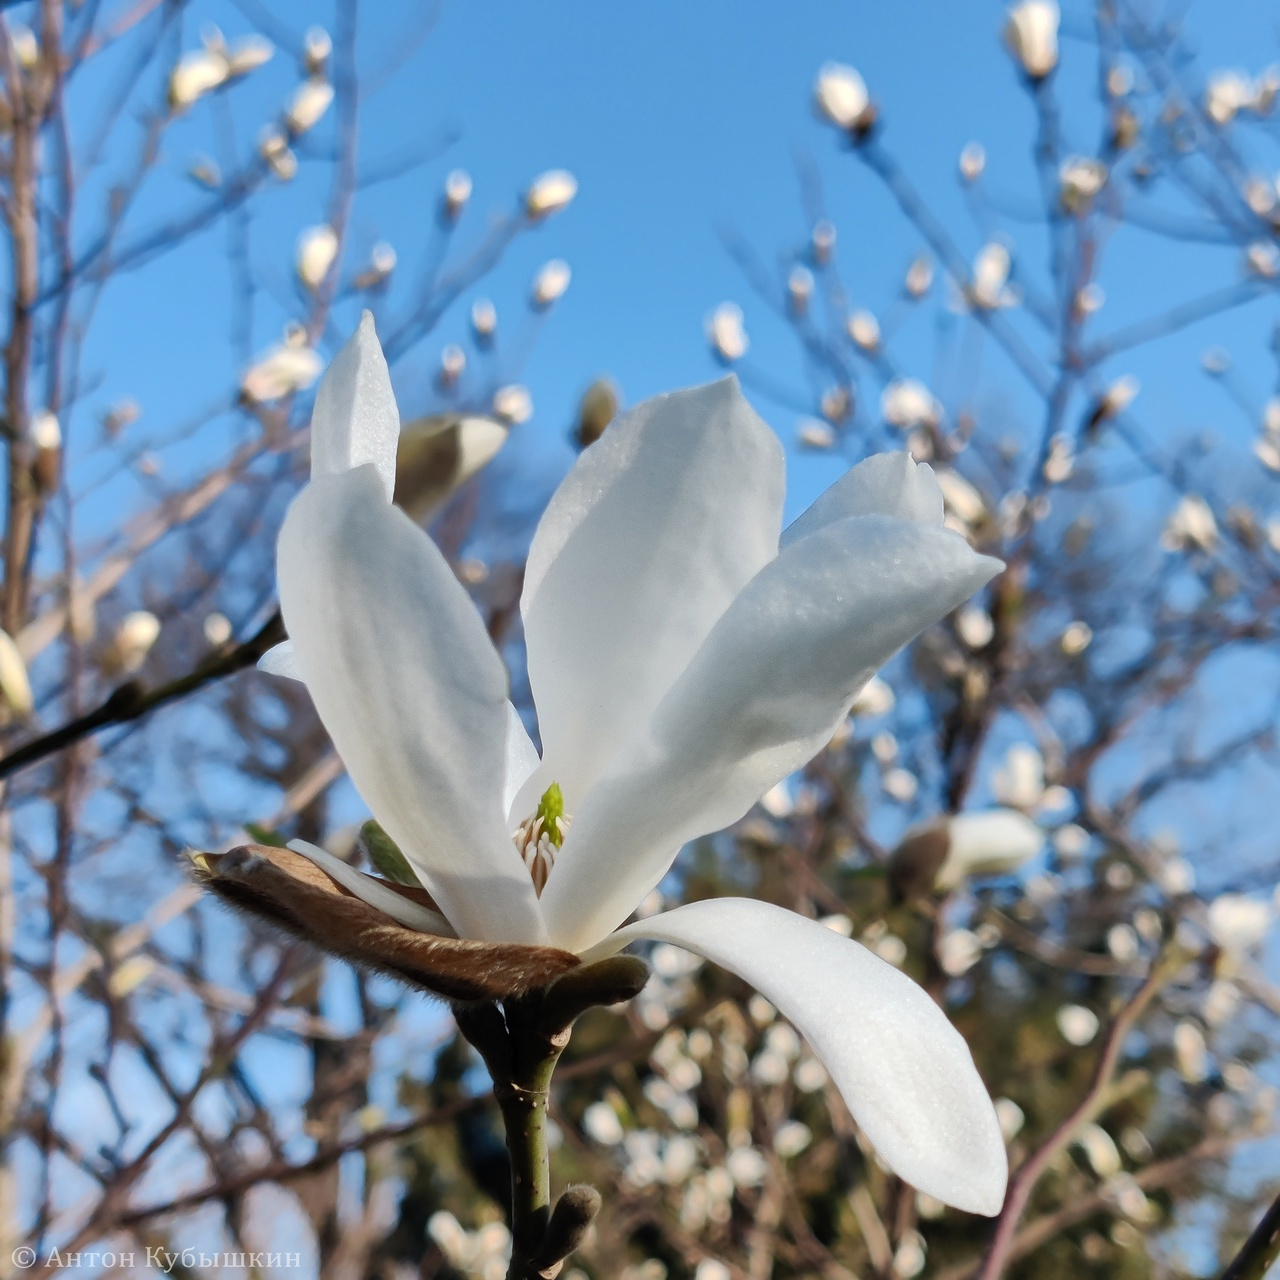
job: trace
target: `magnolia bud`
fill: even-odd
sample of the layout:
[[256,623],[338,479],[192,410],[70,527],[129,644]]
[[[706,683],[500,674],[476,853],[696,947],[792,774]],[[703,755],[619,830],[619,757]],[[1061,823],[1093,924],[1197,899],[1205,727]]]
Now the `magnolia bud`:
[[301,84],[295,92],[285,110],[285,125],[292,136],[302,135],[312,129],[326,113],[334,98],[334,87],[323,77],[313,76]]
[[880,344],[880,326],[874,314],[866,310],[860,310],[853,313],[847,321],[847,331],[851,340],[864,351],[874,352]]
[[216,89],[226,82],[230,73],[230,63],[224,50],[205,48],[184,55],[170,74],[168,93],[170,107],[175,113],[184,111],[208,93]]
[[245,373],[241,383],[241,395],[251,403],[266,403],[310,387],[319,376],[323,366],[320,356],[308,345],[305,330],[290,330],[283,343],[272,350]]
[[816,265],[823,266],[829,262],[834,251],[837,235],[835,224],[826,219],[820,219],[814,226],[811,233],[810,244],[812,259]]
[[1058,61],[1058,31],[1060,16],[1056,0],[1024,0],[1009,11],[1004,34],[1007,46],[1029,77],[1034,80],[1043,79],[1053,71]]
[[745,332],[743,312],[736,304],[727,302],[719,305],[707,320],[707,337],[716,356],[724,363],[732,363],[742,358],[749,346],[749,340]]
[[905,289],[910,296],[917,299],[924,296],[932,286],[934,271],[932,263],[926,255],[920,255],[909,266],[904,283]]
[[525,198],[525,207],[528,217],[533,220],[540,220],[567,207],[577,194],[577,181],[568,170],[550,170],[539,176],[530,187]]
[[373,245],[368,266],[356,276],[352,285],[359,290],[371,290],[385,284],[397,264],[397,255],[393,246],[384,240]]
[[236,77],[246,75],[269,62],[275,53],[274,45],[262,35],[253,34],[238,42],[230,52],[228,71],[230,76]]
[[444,187],[443,204],[442,209],[447,221],[457,221],[472,195],[473,186],[471,177],[465,170],[455,169],[446,176]]
[[15,642],[7,632],[0,629],[0,722],[6,723],[13,718],[25,718],[31,714],[34,706],[34,700],[25,663]]
[[599,439],[615,416],[619,405],[619,393],[615,384],[608,378],[599,378],[590,385],[584,393],[579,403],[576,423],[573,434],[574,442],[581,448],[585,448]]
[[564,294],[568,287],[571,279],[571,270],[567,262],[561,259],[553,259],[544,265],[535,277],[531,292],[531,304],[535,309],[544,310],[548,308]]
[[305,287],[313,292],[317,291],[329,273],[337,256],[339,243],[336,231],[330,225],[320,225],[304,231],[299,241],[296,264],[297,275]]
[[188,176],[199,185],[211,190],[215,190],[221,185],[222,177],[220,168],[214,160],[204,154],[194,157],[188,169]]
[[459,485],[474,475],[494,457],[507,440],[508,428],[502,423],[476,415],[444,414],[417,419],[402,425],[397,452],[394,502],[420,524],[434,515]]
[[531,395],[527,388],[520,384],[510,384],[499,388],[495,393],[492,402],[493,411],[498,418],[512,425],[522,424],[533,416],[533,404]]
[[142,610],[129,613],[120,623],[102,659],[103,669],[111,674],[133,674],[140,670],[160,633],[161,625],[157,617],[149,611]]
[[290,181],[297,173],[298,164],[296,156],[289,147],[285,135],[277,129],[267,129],[259,140],[259,153],[276,177],[283,181]]
[[959,168],[962,179],[966,183],[973,183],[982,175],[986,164],[986,153],[984,148],[980,143],[970,142],[962,150],[959,161]]
[[496,309],[491,301],[485,298],[476,300],[472,306],[470,316],[473,335],[478,346],[484,347],[491,344],[496,332],[497,318]]
[[32,468],[32,474],[38,494],[45,496],[57,490],[60,481],[62,444],[62,437],[58,418],[51,411],[45,410],[33,416],[30,428],[31,438],[36,447],[36,454]]
[[1070,156],[1062,163],[1059,173],[1060,188],[1059,197],[1062,207],[1069,213],[1078,214],[1087,210],[1092,201],[1106,184],[1109,174],[1107,166],[1101,161],[1089,157]]
[[441,386],[447,389],[456,385],[465,369],[466,357],[462,348],[455,344],[448,344],[442,349],[440,359],[440,369],[438,377]]
[[233,628],[229,619],[223,614],[219,612],[209,613],[204,621],[202,629],[204,637],[209,646],[214,649],[220,649],[231,640],[233,633]]
[[303,55],[305,68],[310,75],[318,74],[323,68],[332,51],[332,41],[327,31],[323,27],[315,26],[307,30],[304,39]]
[[789,274],[787,285],[788,303],[792,312],[797,315],[803,315],[807,310],[814,291],[814,277],[809,269],[801,265],[795,265]]
[[874,113],[864,80],[856,70],[843,64],[827,63],[821,69],[814,86],[814,101],[817,111],[831,123],[851,133],[863,131],[874,121]]

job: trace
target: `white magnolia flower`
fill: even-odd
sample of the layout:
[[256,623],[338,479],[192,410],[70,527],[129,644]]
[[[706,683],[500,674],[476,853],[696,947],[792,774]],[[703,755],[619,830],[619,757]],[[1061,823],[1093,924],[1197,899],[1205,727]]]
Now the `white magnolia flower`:
[[986,165],[986,150],[979,142],[970,142],[962,149],[959,160],[959,170],[964,183],[974,183],[982,174]]
[[595,961],[644,938],[669,943],[726,967],[757,988],[809,1040],[878,1153],[905,1181],[962,1209],[994,1215],[1002,1203],[1007,1167],[998,1123],[965,1043],[925,992],[862,946],[784,908],[743,898],[701,901],[623,925],[689,840],[731,824],[829,742],[863,684],[892,654],[989,580],[1001,567],[942,526],[942,498],[931,472],[902,454],[876,455],[848,473],[783,531],[783,448],[730,379],[652,399],[625,413],[579,459],[551,501],[530,547],[522,605],[529,673],[544,748],[540,759],[507,697],[508,674],[465,590],[431,539],[391,504],[399,414],[369,315],[322,380],[312,420],[312,481],[293,502],[280,533],[277,574],[290,647],[267,656],[266,666],[299,674],[361,795],[416,871],[440,913],[410,904],[312,846],[295,846],[343,884],[408,927],[482,941],[553,946]]
[[1036,80],[1044,78],[1054,70],[1058,60],[1058,31],[1060,16],[1056,0],[1024,0],[1009,11],[1004,34],[1007,46],[1029,77]]
[[1210,903],[1207,912],[1207,922],[1210,935],[1215,943],[1224,951],[1235,954],[1245,954],[1260,947],[1270,929],[1273,918],[1272,908],[1268,903],[1235,893],[1220,894]]
[[332,51],[332,41],[328,32],[323,27],[313,26],[306,31],[304,38],[304,64],[309,74],[316,74],[322,70]]
[[971,289],[971,294],[974,304],[981,309],[994,309],[1011,304],[1012,298],[1007,286],[1011,265],[1011,258],[1008,248],[1003,244],[994,241],[985,245],[975,257]]
[[871,104],[866,85],[861,75],[853,68],[842,64],[828,63],[822,67],[814,84],[814,102],[816,110],[830,122],[845,130],[853,130],[865,126],[871,120]]
[[1034,808],[1040,801],[1045,792],[1044,761],[1039,749],[1027,743],[1016,743],[1008,749],[1002,765],[993,772],[991,783],[992,793],[998,801],[1011,807],[1026,810]]
[[879,347],[881,336],[880,326],[877,318],[870,310],[860,309],[851,314],[847,322],[847,331],[852,341],[864,351],[873,352]]
[[275,49],[271,41],[258,34],[252,34],[237,42],[229,54],[229,75],[233,77],[244,76],[268,63],[274,55]]
[[142,667],[161,630],[161,622],[151,611],[139,610],[127,614],[119,625],[103,658],[104,665],[110,672],[118,674],[134,674]]
[[24,717],[30,714],[34,707],[34,699],[25,662],[14,640],[7,632],[0,630],[0,696],[3,700],[3,706],[0,712],[0,721],[6,720],[10,714]]
[[1093,1011],[1083,1006],[1072,1004],[1061,1006],[1056,1015],[1057,1026],[1064,1039],[1074,1046],[1081,1047],[1090,1043],[1096,1036],[1099,1029],[1099,1019]]

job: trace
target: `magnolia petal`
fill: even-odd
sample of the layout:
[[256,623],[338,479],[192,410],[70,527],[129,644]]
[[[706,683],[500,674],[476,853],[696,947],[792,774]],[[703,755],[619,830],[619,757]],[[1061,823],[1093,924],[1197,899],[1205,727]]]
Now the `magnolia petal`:
[[541,944],[546,935],[533,885],[510,841],[501,806],[508,720],[505,670],[476,611],[434,543],[403,512],[384,501],[382,478],[371,465],[347,473],[316,478],[294,501],[283,524],[278,544],[278,575],[283,616],[311,697],[356,787],[376,818],[410,861],[456,931],[464,938]]
[[536,794],[553,779],[561,785],[571,812],[629,734],[638,731],[740,589],[776,554],[783,498],[783,451],[731,379],[650,399],[623,415],[580,458],[553,497],[530,548],[522,603],[530,680],[539,716],[544,764],[522,798],[536,804]]
[[401,424],[385,358],[377,338],[371,313],[364,311],[357,331],[332,360],[317,392],[311,423],[311,479],[324,475],[340,474],[368,463],[375,465],[389,503],[395,487],[397,443]]
[[512,823],[511,811],[517,795],[524,784],[539,765],[539,755],[516,708],[508,701],[507,705],[508,721],[505,754],[503,813],[508,825],[518,825],[519,819]]
[[926,1194],[965,1211],[992,1216],[1001,1211],[1007,1178],[1007,1158],[998,1119],[965,1041],[921,987],[860,944],[778,906],[749,899],[713,899],[680,907],[625,927],[583,957],[586,964],[643,937],[684,947],[734,972],[761,992],[804,1036],[827,1069],[853,1115],[880,1157],[905,1181]]
[[381,881],[361,872],[322,848],[300,839],[289,841],[287,848],[306,857],[333,879],[363,901],[376,908],[407,928],[444,937],[457,936],[445,917],[410,900]]
[[810,759],[828,740],[862,686],[897,650],[972,594],[1002,568],[1000,561],[975,554],[962,537],[946,529],[873,515],[839,520],[794,543],[755,577],[716,625],[692,662],[654,713],[646,738],[597,785],[579,808],[540,901],[553,940],[576,951],[592,944],[616,927],[663,875],[684,842],[735,822],[769,788]]
[[831,486],[782,533],[781,546],[785,548],[799,539],[838,520],[857,515],[883,515],[924,524],[941,525],[944,517],[942,492],[930,466],[916,463],[908,452],[901,451],[873,455],[855,466]]
[[291,641],[285,640],[268,650],[258,661],[257,668],[267,674],[300,681],[303,679]]

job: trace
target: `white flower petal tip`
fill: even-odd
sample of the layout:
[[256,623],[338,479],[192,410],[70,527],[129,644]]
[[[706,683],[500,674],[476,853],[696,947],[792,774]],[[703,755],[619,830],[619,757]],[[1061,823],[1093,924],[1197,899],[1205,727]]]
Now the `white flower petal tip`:
[[370,464],[346,473],[315,478],[293,502],[280,533],[277,563],[282,613],[313,702],[361,797],[405,855],[460,936],[491,942],[545,943],[546,934],[532,882],[512,847],[501,806],[508,730],[507,673],[474,606],[436,545],[401,511],[384,500],[383,479]]
[[745,899],[715,899],[691,904],[627,926],[584,955],[584,963],[612,953],[636,939],[655,939],[688,949],[737,974],[753,986],[806,1037],[877,1153],[900,1177],[920,1191],[964,1211],[995,1217],[1002,1208],[1008,1173],[1006,1149],[998,1117],[963,1038],[922,988],[863,946],[819,924],[771,904]]
[[908,451],[875,454],[852,468],[826,491],[784,531],[780,544],[784,547],[840,519],[860,515],[882,515],[928,525],[942,525],[944,516],[942,491],[931,467],[915,461]]
[[291,641],[286,640],[275,646],[262,655],[257,664],[259,670],[270,675],[302,681],[303,679]]
[[321,475],[340,474],[371,462],[376,467],[390,502],[394,491],[397,444],[401,424],[386,361],[377,337],[371,312],[365,311],[356,332],[332,361],[318,388],[312,419],[311,446],[313,479]]

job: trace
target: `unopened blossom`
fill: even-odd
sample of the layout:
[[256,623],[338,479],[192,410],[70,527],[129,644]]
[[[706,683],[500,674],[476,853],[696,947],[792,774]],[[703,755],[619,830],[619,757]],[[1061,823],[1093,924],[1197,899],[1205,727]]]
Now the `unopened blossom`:
[[353,279],[353,286],[360,290],[374,289],[385,283],[397,265],[398,257],[395,249],[388,241],[378,241],[372,248],[367,266]]
[[8,29],[8,37],[13,50],[14,59],[22,70],[29,72],[33,70],[39,62],[40,52],[39,42],[33,30],[25,24],[15,23]]
[[320,375],[322,362],[317,352],[307,344],[304,331],[291,331],[284,342],[270,351],[247,371],[241,381],[241,394],[251,403],[266,403],[310,387]]
[[295,136],[304,134],[312,129],[326,113],[334,98],[334,87],[323,76],[313,76],[302,83],[294,93],[285,109],[285,122],[290,133]]
[[259,154],[278,179],[289,182],[297,173],[298,163],[296,155],[289,146],[285,134],[276,128],[270,128],[263,133],[259,141]]
[[957,611],[955,622],[957,633],[966,646],[975,650],[987,647],[994,635],[994,622],[987,610],[978,605],[971,603]]
[[1070,623],[1064,630],[1060,639],[1060,646],[1064,654],[1074,657],[1084,652],[1092,642],[1093,634],[1092,629],[1085,621],[1077,620]]
[[305,33],[303,44],[304,65],[308,73],[314,75],[322,71],[332,51],[332,40],[328,32],[323,27],[313,26]]
[[1099,1029],[1099,1019],[1093,1011],[1083,1006],[1072,1004],[1066,1004],[1057,1011],[1056,1019],[1059,1030],[1065,1040],[1074,1046],[1081,1047],[1091,1042],[1096,1036]]
[[826,450],[832,448],[837,440],[830,425],[818,419],[805,418],[797,425],[797,440],[805,448],[815,450]]
[[1059,172],[1059,198],[1063,208],[1068,212],[1077,214],[1085,211],[1107,182],[1109,168],[1102,162],[1092,157],[1070,156],[1062,162]]
[[940,421],[942,414],[941,406],[928,388],[916,379],[907,378],[894,380],[886,387],[881,398],[881,410],[886,423],[901,430],[907,430],[920,426],[933,426]]
[[1058,44],[1059,8],[1055,0],[1023,0],[1009,10],[1004,31],[1006,45],[1029,77],[1034,80],[1042,79],[1050,74],[1057,65],[1059,54]]
[[995,1100],[994,1105],[1004,1138],[1006,1142],[1011,1142],[1023,1128],[1025,1124],[1025,1112],[1013,1099],[1002,1097]]
[[810,247],[814,262],[821,266],[826,264],[830,260],[836,244],[837,233],[835,224],[826,219],[820,219],[813,227],[810,238]]
[[977,488],[957,472],[948,468],[942,468],[935,474],[942,492],[947,513],[966,528],[973,528],[985,520],[989,513],[985,502]]
[[1105,303],[1106,296],[1103,287],[1096,282],[1090,282],[1077,291],[1075,302],[1076,307],[1081,316],[1089,316],[1097,313]]
[[1196,550],[1210,553],[1216,548],[1219,536],[1216,520],[1210,507],[1203,497],[1193,494],[1187,494],[1181,499],[1166,523],[1161,539],[1162,546],[1168,551],[1185,551]]
[[1122,963],[1129,963],[1136,959],[1141,951],[1137,932],[1132,926],[1124,923],[1119,923],[1112,926],[1107,933],[1107,948],[1113,958]]
[[813,273],[804,265],[795,265],[788,274],[787,289],[788,305],[794,314],[803,315],[807,310],[813,294],[815,285]]
[[876,717],[884,715],[893,709],[895,697],[892,687],[879,677],[872,677],[855,697],[850,709],[850,714],[855,716]]
[[553,259],[545,264],[535,276],[531,290],[531,301],[535,309],[547,309],[565,293],[571,281],[571,270],[568,263],[561,259]]
[[378,892],[383,886],[310,845],[293,846],[404,928],[486,942],[556,948],[594,962],[644,938],[684,948],[735,972],[781,1011],[823,1061],[869,1142],[903,1180],[960,1208],[994,1215],[1002,1204],[1007,1168],[999,1125],[965,1043],[925,991],[859,944],[784,908],[748,899],[707,899],[623,925],[688,841],[738,821],[767,790],[820,752],[875,669],[923,629],[960,604],[1001,568],[942,525],[942,498],[931,472],[902,454],[877,455],[851,470],[784,531],[782,447],[730,379],[652,399],[621,415],[576,462],[541,519],[528,556],[522,605],[528,667],[543,749],[540,758],[507,698],[508,674],[465,590],[431,539],[391,504],[399,420],[382,354],[368,315],[321,384],[312,420],[312,479],[290,506],[278,542],[278,579],[290,648],[267,663],[300,674],[355,786],[438,906],[437,913]]
[[456,344],[451,343],[442,348],[440,356],[439,382],[443,387],[448,388],[456,385],[466,367],[466,355],[462,348]]
[[103,658],[103,667],[115,674],[134,674],[142,667],[161,630],[161,622],[151,611],[139,610],[127,614],[120,623]]
[[993,309],[1007,305],[1011,300],[1007,286],[1011,265],[1011,256],[1006,246],[998,242],[991,242],[984,246],[977,255],[974,262],[971,289],[971,296],[974,304],[981,309]]
[[470,314],[472,332],[479,345],[485,345],[492,341],[496,331],[497,315],[495,305],[487,298],[480,298],[473,303]]
[[1219,71],[1211,76],[1206,87],[1204,102],[1205,111],[1211,121],[1217,125],[1224,126],[1232,122],[1238,113],[1250,106],[1254,95],[1253,82],[1247,74],[1235,70]]
[[55,492],[60,484],[62,465],[62,430],[57,415],[46,409],[33,414],[30,426],[30,438],[36,450],[31,473],[37,490],[42,496]]
[[567,207],[577,194],[577,182],[574,176],[565,169],[546,171],[532,183],[525,196],[525,211],[532,220],[540,220]]
[[231,47],[228,57],[228,72],[231,77],[238,77],[246,75],[268,63],[274,55],[275,49],[271,41],[258,34],[253,34],[238,41]]
[[1008,749],[1002,765],[993,772],[991,782],[992,793],[1002,804],[1025,810],[1034,808],[1042,798],[1045,789],[1043,756],[1035,747],[1026,743],[1016,743]]
[[1106,1178],[1118,1173],[1122,1167],[1121,1157],[1116,1143],[1106,1131],[1094,1122],[1081,1127],[1074,1140],[1074,1144],[1081,1148],[1093,1170],[1099,1177]]
[[232,622],[223,614],[218,612],[208,614],[204,621],[202,629],[206,642],[213,648],[220,648],[232,638],[233,632]]
[[3,713],[0,718],[7,722],[14,717],[24,718],[30,714],[34,707],[34,700],[26,665],[16,643],[7,631],[0,630],[0,696],[3,700]]
[[833,62],[822,66],[814,85],[814,106],[821,116],[839,128],[852,132],[868,126],[874,116],[866,85],[861,75],[853,67]]
[[1266,938],[1274,918],[1272,908],[1268,903],[1239,894],[1227,893],[1220,895],[1208,905],[1207,922],[1211,938],[1222,950],[1241,955],[1257,950]]
[[749,341],[745,329],[742,309],[732,302],[725,302],[716,307],[707,320],[706,333],[714,354],[724,363],[729,364],[743,358],[749,346]]
[[812,1142],[812,1131],[802,1122],[794,1119],[786,1121],[774,1131],[773,1144],[775,1152],[783,1159],[791,1159],[803,1152]]
[[169,77],[168,94],[170,107],[176,112],[183,111],[226,82],[230,74],[230,63],[225,45],[220,38],[208,42],[205,47],[185,54],[173,69]]
[[1280,275],[1280,252],[1271,241],[1258,241],[1249,245],[1246,250],[1246,267],[1251,274],[1265,280],[1271,280]]
[[985,149],[980,143],[970,142],[962,149],[959,159],[958,166],[962,180],[966,183],[974,183],[982,174],[986,165],[986,154]]
[[533,403],[530,391],[521,384],[509,384],[499,388],[494,394],[492,404],[494,414],[502,421],[512,425],[519,425],[529,420],[533,413]]
[[204,155],[196,155],[187,169],[188,176],[195,182],[206,189],[215,190],[221,185],[222,179],[221,169],[214,160]]
[[858,347],[867,352],[873,352],[879,347],[881,334],[879,322],[873,313],[864,309],[853,312],[848,319],[846,327],[850,338]]
[[962,976],[980,960],[982,953],[982,946],[976,935],[968,929],[952,929],[944,933],[938,944],[937,953],[938,962],[944,973],[952,977]]
[[446,217],[451,221],[457,220],[471,198],[473,187],[472,178],[466,170],[454,169],[446,177],[444,187],[443,206]]
[[953,889],[970,877],[1010,874],[1038,856],[1044,844],[1044,834],[1036,824],[1019,812],[1007,808],[960,813],[945,820],[946,845],[943,858],[934,875],[934,887],[943,891]]
[[904,286],[909,296],[918,299],[924,296],[932,286],[934,270],[931,260],[926,255],[921,255],[912,261],[905,276]]
[[325,224],[307,229],[300,237],[297,250],[296,269],[299,279],[308,290],[316,291],[328,275],[338,253],[339,243],[337,232],[332,226]]
[[1208,1052],[1204,1034],[1196,1023],[1185,1018],[1175,1026],[1173,1039],[1176,1061],[1179,1073],[1185,1081],[1191,1084],[1198,1084],[1205,1080],[1209,1072]]

